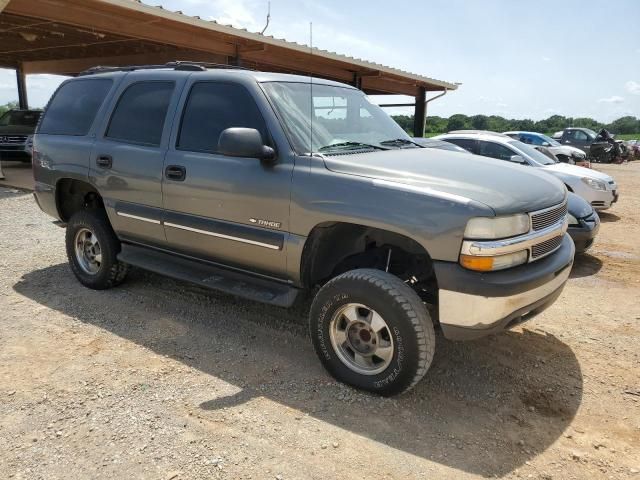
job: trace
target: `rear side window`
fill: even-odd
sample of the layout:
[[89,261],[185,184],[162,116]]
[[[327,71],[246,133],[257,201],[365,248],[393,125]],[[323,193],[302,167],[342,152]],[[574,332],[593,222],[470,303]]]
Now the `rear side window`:
[[161,139],[168,108],[174,88],[174,82],[151,81],[132,84],[126,89],[119,99],[111,118],[107,132],[106,137],[126,142],[154,146],[159,146]]
[[494,142],[480,141],[478,154],[484,156],[502,160],[506,160],[510,161],[512,156],[517,154],[510,149]]
[[264,120],[252,96],[243,86],[235,84],[207,82],[197,82],[191,89],[184,111],[177,145],[177,149],[212,153],[217,150],[218,140],[222,131],[228,128],[237,127],[254,128],[260,132],[264,142],[268,137]]
[[38,132],[42,134],[83,136],[87,134],[95,118],[97,112],[107,95],[112,85],[112,79],[82,79],[67,82],[59,88],[50,102],[42,119]]
[[465,149],[466,150],[472,153],[475,153],[474,149],[475,149],[476,140],[470,139],[446,139],[446,141],[454,144]]

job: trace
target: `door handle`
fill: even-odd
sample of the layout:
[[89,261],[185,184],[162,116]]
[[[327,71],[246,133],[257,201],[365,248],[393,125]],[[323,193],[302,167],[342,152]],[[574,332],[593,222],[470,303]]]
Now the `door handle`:
[[174,165],[170,165],[165,168],[165,178],[176,181],[184,181],[186,177],[186,169],[184,166]]
[[112,166],[113,161],[111,156],[109,155],[99,155],[97,158],[96,163],[99,167],[107,169],[111,168]]

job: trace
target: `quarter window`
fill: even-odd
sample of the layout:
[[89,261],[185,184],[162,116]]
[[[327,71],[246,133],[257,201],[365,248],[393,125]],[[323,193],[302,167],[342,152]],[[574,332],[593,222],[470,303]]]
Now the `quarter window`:
[[446,141],[454,144],[472,153],[475,153],[474,148],[475,150],[475,147],[476,141],[471,139],[457,139],[453,138],[455,139],[446,139]]
[[112,85],[112,79],[83,79],[68,81],[59,88],[50,102],[42,119],[38,132],[42,134],[83,136],[87,134],[93,122],[98,110],[104,101]]
[[510,149],[494,142],[480,141],[479,144],[479,153],[480,155],[497,159],[510,161],[512,156],[517,154]]
[[242,86],[237,84],[212,82],[197,82],[191,89],[184,111],[176,147],[181,150],[216,153],[220,135],[226,128],[240,127],[257,129],[265,142],[268,137],[266,125],[255,101],[248,91]]
[[154,146],[160,145],[163,130],[168,108],[174,88],[174,82],[152,81],[136,83],[128,87],[121,96],[112,115],[107,132],[105,137],[132,143]]

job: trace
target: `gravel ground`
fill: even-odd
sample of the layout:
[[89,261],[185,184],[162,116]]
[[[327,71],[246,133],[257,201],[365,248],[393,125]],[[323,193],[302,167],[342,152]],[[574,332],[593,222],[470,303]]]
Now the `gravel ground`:
[[334,382],[322,369],[305,334],[306,301],[291,311],[244,301],[136,270],[122,287],[98,293],[77,284],[66,263],[62,229],[53,226],[27,193],[0,187],[0,471],[9,478],[32,479],[145,478],[167,480],[193,479],[464,478],[492,477],[545,479],[640,478],[640,246],[640,163],[600,168],[616,176],[622,193],[621,202],[602,216],[603,224],[593,251],[579,258],[564,293],[555,305],[521,328],[474,342],[454,343],[438,338],[435,362],[424,380],[410,393],[390,400],[364,394]]

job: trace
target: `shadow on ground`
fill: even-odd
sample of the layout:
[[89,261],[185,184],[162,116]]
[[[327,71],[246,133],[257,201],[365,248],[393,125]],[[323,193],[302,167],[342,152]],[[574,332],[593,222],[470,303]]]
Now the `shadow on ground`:
[[582,397],[582,374],[576,357],[568,346],[552,335],[525,330],[521,333],[510,332],[469,343],[451,343],[439,337],[434,364],[423,381],[410,393],[389,400],[353,391],[331,380],[317,361],[306,334],[305,319],[308,303],[303,302],[292,310],[285,310],[203,290],[135,269],[126,283],[118,288],[101,292],[85,289],[76,282],[64,263],[28,273],[13,287],[18,293],[87,324],[91,324],[241,388],[239,394],[223,397],[212,390],[211,399],[200,404],[203,416],[207,411],[244,404],[257,397],[263,397],[298,410],[325,422],[403,451],[461,470],[489,477],[508,474],[550,446],[565,430],[578,410]]
[[574,264],[569,278],[581,278],[597,274],[601,270],[603,263],[601,259],[588,253],[584,253],[580,254],[577,254],[574,259]]
[[604,211],[599,211],[598,214],[602,223],[609,223],[616,222],[620,220],[619,216],[613,213]]

